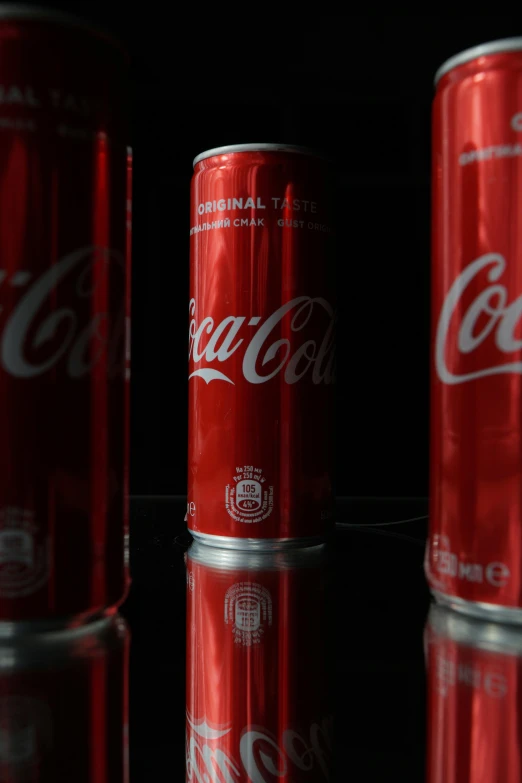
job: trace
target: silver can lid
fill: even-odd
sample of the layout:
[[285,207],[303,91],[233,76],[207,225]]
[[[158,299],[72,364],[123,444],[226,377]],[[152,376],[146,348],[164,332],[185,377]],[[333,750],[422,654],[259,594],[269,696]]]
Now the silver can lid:
[[326,159],[325,156],[316,150],[303,146],[288,144],[262,143],[246,143],[242,144],[238,144],[212,148],[205,151],[196,156],[193,161],[193,168],[201,161],[208,158],[220,155],[242,152],[265,151],[276,151],[294,153],[313,157]]
[[498,40],[475,46],[462,51],[446,60],[439,68],[436,72],[434,79],[435,86],[442,76],[455,68],[472,60],[491,55],[505,52],[522,51],[522,37],[512,37]]

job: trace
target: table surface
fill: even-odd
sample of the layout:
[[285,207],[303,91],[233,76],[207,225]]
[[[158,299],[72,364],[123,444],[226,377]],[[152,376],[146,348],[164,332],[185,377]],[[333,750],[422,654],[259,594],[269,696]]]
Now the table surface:
[[[427,499],[338,498],[338,524],[333,539],[319,552],[239,556],[193,543],[186,530],[184,497],[133,497],[131,504],[131,589],[111,628],[90,636],[82,631],[67,645],[37,640],[14,652],[7,642],[0,642],[0,779],[87,783],[135,783],[186,779],[186,712],[195,726],[189,735],[191,783],[268,783],[275,781],[409,781],[434,783],[521,780],[519,681],[522,671],[522,630],[472,621],[432,603],[423,570],[427,525]],[[325,771],[331,761],[333,772],[327,779]]]

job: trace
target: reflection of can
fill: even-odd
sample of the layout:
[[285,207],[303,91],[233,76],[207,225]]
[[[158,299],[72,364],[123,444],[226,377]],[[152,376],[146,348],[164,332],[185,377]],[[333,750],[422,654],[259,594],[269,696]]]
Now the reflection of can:
[[124,547],[127,524],[128,424],[125,341],[130,257],[126,228],[126,200],[131,178],[127,163],[127,55],[104,34],[58,12],[13,5],[0,8],[0,399],[0,622],[9,623],[13,633],[22,631],[25,623],[74,624],[123,601],[128,581]]
[[334,343],[334,240],[332,216],[332,176],[328,162],[308,150],[287,145],[249,144],[212,149],[196,157],[191,194],[191,295],[189,311],[189,476],[187,518],[190,532],[219,546],[273,548],[300,540],[325,538],[333,523],[332,499]]
[[430,611],[425,635],[428,672],[428,783],[482,783],[486,781],[501,781],[505,783],[519,783],[521,772],[520,725],[522,716],[522,631],[516,627],[487,622],[457,614],[446,608],[433,605]]
[[114,617],[70,630],[39,633],[22,641],[15,638],[0,640],[0,781],[29,781],[51,783],[69,780],[78,783],[99,783],[104,780],[114,783],[128,783],[127,714],[127,688],[129,633],[121,617]]
[[327,553],[324,546],[272,553],[229,551],[194,542],[187,554],[187,781],[194,783],[201,780],[260,781],[273,777],[284,782],[309,783],[329,780],[332,764],[332,696],[328,671],[330,659],[328,614],[332,599],[329,589]]
[[439,69],[433,111],[433,200],[432,306],[433,330],[431,436],[430,537],[426,560],[427,579],[437,599],[465,612],[505,621],[522,622],[522,491],[522,342],[521,338],[522,288],[522,222],[520,218],[520,194],[522,190],[522,38],[487,43],[455,56]]

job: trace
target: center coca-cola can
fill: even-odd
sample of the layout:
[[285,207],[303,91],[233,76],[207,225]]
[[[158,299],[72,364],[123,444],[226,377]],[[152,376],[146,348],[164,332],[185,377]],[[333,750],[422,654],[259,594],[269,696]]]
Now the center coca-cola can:
[[331,562],[327,546],[314,546],[271,552],[233,550],[213,547],[195,540],[186,556],[187,596],[187,650],[186,673],[187,712],[186,733],[186,782],[191,783],[212,780],[234,783],[254,783],[276,779],[284,783],[318,783],[332,779],[333,745],[332,613]]
[[15,5],[0,7],[0,442],[0,632],[20,632],[28,624],[57,625],[78,623],[122,602],[128,587],[126,540],[128,520],[128,352],[126,348],[130,310],[130,158],[128,149],[127,56],[118,43],[83,22],[57,12]]
[[431,397],[430,531],[426,557],[426,575],[435,597],[458,610],[503,621],[522,623],[522,266],[522,222],[520,210],[522,187],[522,37],[489,43],[460,53],[443,65],[437,74],[433,114],[432,334],[433,338]]
[[333,179],[330,162],[306,148],[273,144],[244,144],[208,150],[195,158],[191,192],[191,224],[190,233],[191,289],[189,311],[189,433],[187,522],[192,535],[224,547],[280,547],[327,537],[333,526],[334,329],[335,324],[334,275]]

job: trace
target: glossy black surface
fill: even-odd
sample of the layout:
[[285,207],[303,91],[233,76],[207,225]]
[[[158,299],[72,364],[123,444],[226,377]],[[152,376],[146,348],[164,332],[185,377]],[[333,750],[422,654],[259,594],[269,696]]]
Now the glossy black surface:
[[[338,503],[340,524],[331,547],[335,572],[332,611],[330,617],[335,644],[333,654],[335,706],[335,781],[424,780],[425,734],[425,670],[422,637],[430,600],[423,571],[427,505],[426,500],[342,499]],[[186,582],[184,554],[191,540],[184,531],[184,498],[133,498],[132,506],[131,570],[134,584],[121,613],[128,619],[132,636],[130,662],[130,783],[169,779],[182,782],[185,778],[185,598]],[[323,778],[310,776],[313,783]]]

